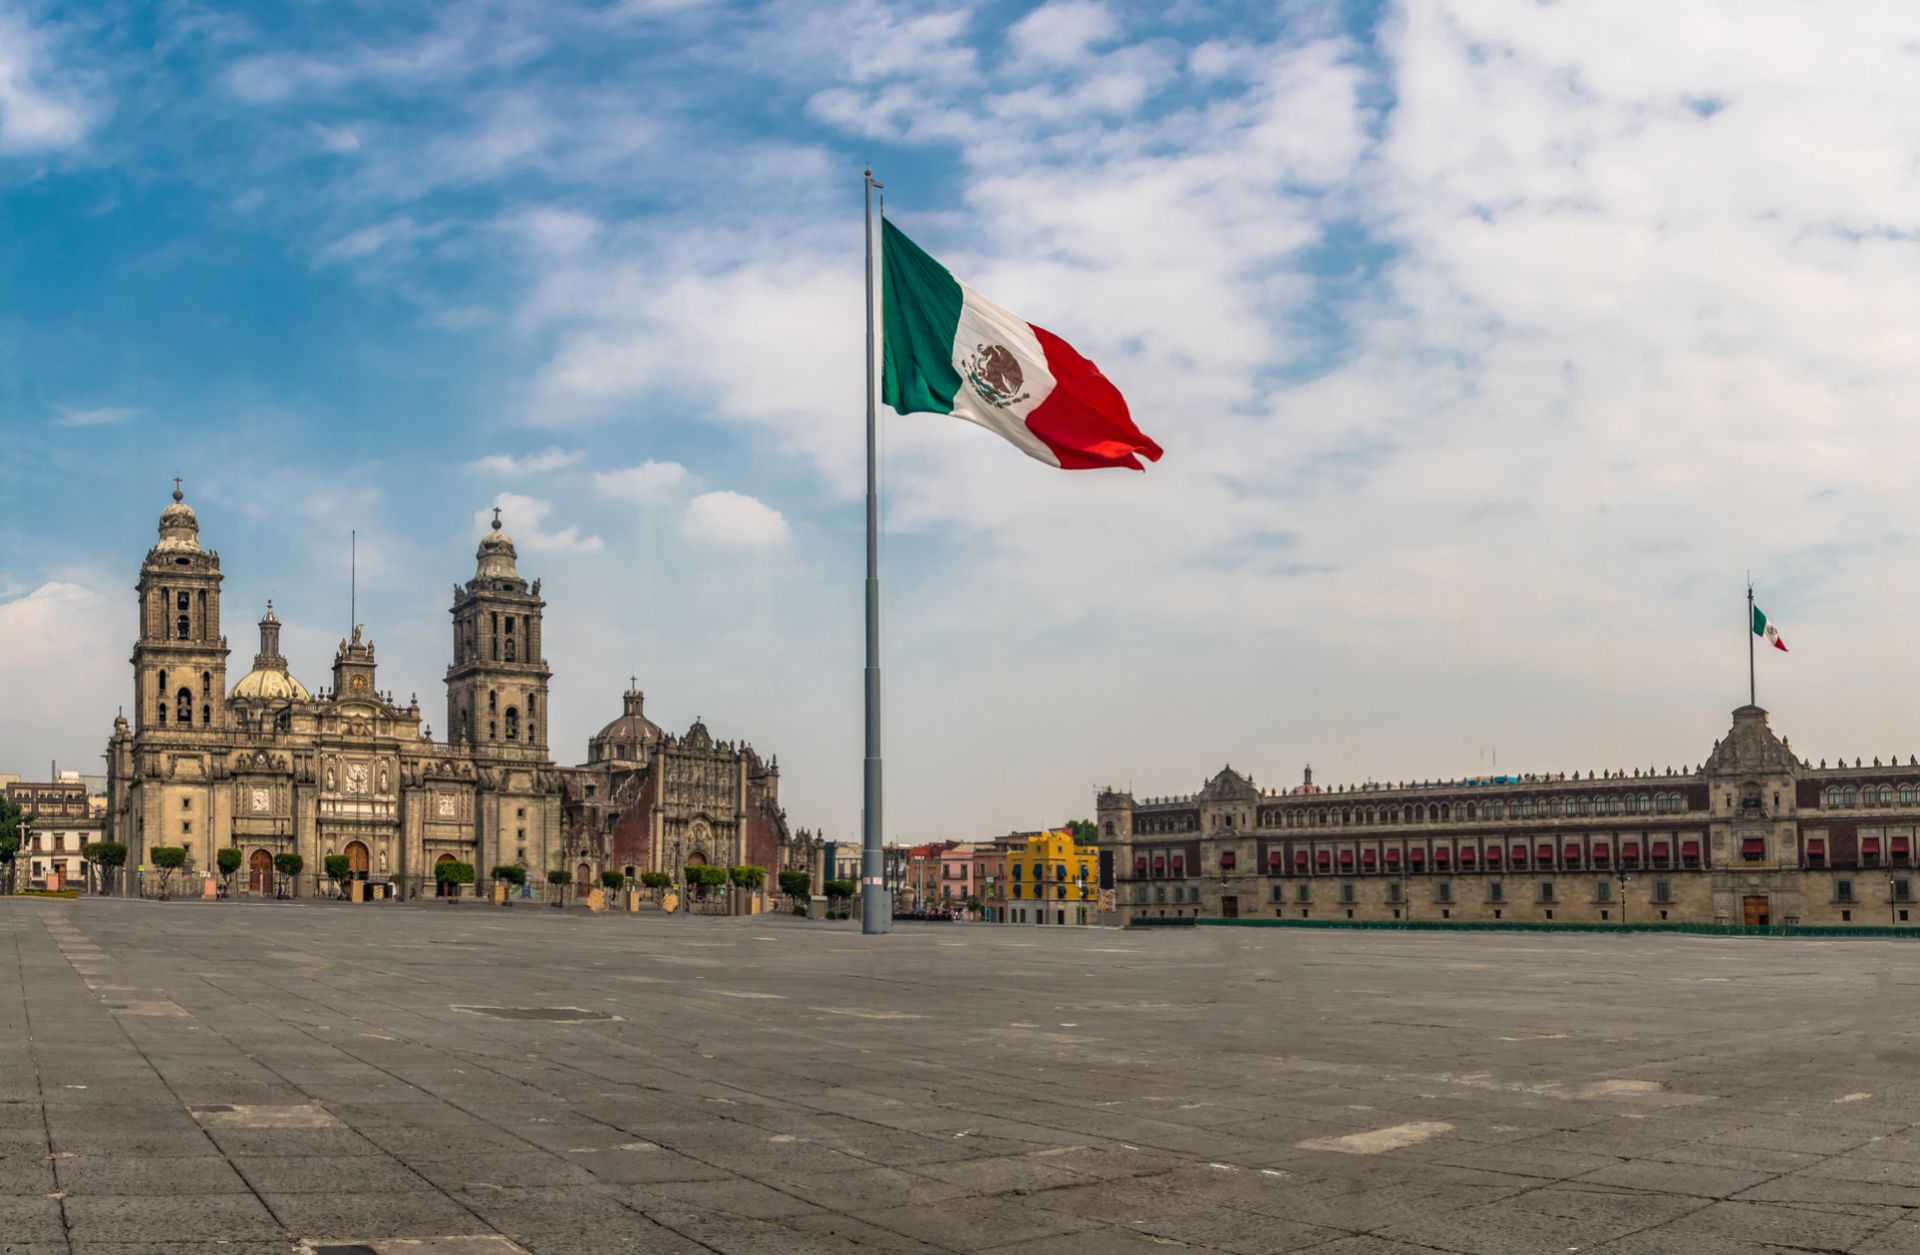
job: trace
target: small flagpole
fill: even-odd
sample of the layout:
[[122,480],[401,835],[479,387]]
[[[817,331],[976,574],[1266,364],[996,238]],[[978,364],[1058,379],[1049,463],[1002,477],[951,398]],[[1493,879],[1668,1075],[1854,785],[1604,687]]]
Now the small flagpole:
[[1755,678],[1754,645],[1754,600],[1753,587],[1749,573],[1747,585],[1747,642],[1749,646],[1750,693],[1750,705],[1757,706],[1757,695]]
[[865,676],[865,754],[863,766],[862,934],[891,933],[892,908],[885,882],[882,811],[881,692],[877,511],[876,392],[873,223],[873,191],[884,186],[873,178],[870,166],[864,170],[864,192],[866,331],[866,488]]

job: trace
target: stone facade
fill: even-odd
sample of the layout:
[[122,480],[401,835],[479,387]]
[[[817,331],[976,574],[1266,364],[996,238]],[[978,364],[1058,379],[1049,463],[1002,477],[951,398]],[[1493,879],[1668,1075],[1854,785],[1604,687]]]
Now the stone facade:
[[1920,926],[1920,905],[1914,902],[1914,849],[1920,834],[1920,760],[1814,766],[1771,730],[1765,710],[1748,705],[1734,710],[1732,728],[1697,769],[1479,778],[1446,782],[1325,789],[1311,780],[1284,791],[1264,790],[1228,766],[1192,795],[1137,801],[1125,791],[1104,790],[1097,803],[1104,886],[1114,889],[1116,921],[1179,917],[1607,923],[1669,922]]
[[758,866],[768,871],[770,884],[778,870],[806,857],[807,833],[791,834],[779,802],[779,760],[763,760],[749,744],[715,740],[698,718],[681,737],[668,734],[644,715],[644,693],[632,686],[623,697],[623,712],[590,740],[588,763],[563,770],[565,863],[583,881],[611,868],[633,877],[649,871],[665,872],[678,881],[689,864]]
[[547,669],[539,653],[542,609],[538,585],[519,578],[514,547],[497,518],[478,548],[474,578],[454,588],[453,662],[446,675],[450,741],[432,740],[416,696],[403,706],[378,684],[375,647],[358,626],[337,648],[330,689],[316,694],[294,679],[279,648],[280,624],[270,604],[259,625],[260,649],[247,676],[227,686],[228,642],[222,627],[220,558],[200,545],[198,520],[176,486],[173,503],[160,516],[159,539],[140,567],[131,721],[121,712],[108,745],[107,837],[127,843],[129,868],[144,864],[153,846],[185,846],[192,868],[210,869],[219,848],[241,849],[240,892],[272,892],[274,854],[299,853],[316,872],[327,854],[346,854],[358,874],[415,885],[430,884],[436,862],[472,862],[483,879],[494,864],[516,863],[538,873],[561,848],[560,777],[548,755],[546,736]]

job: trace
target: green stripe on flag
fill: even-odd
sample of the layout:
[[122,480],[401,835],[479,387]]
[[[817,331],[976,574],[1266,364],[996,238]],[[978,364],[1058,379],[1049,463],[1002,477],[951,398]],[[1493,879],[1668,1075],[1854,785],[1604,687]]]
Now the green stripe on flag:
[[1764,637],[1767,623],[1767,619],[1763,612],[1755,605],[1752,609],[1752,630],[1755,635]]
[[952,361],[953,345],[963,305],[963,289],[950,272],[886,220],[882,219],[883,304],[883,358],[882,401],[899,413],[951,413],[961,378]]

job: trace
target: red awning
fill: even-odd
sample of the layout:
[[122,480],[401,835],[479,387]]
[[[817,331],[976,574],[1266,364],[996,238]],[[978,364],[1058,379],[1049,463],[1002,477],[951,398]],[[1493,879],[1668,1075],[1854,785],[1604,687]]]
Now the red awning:
[[1473,847],[1463,848],[1460,852],[1460,861],[1464,864],[1472,864],[1476,861],[1477,853]]
[[1323,849],[1316,852],[1316,860],[1319,865],[1323,867],[1328,866],[1331,861],[1331,853],[1327,850]]
[[1153,860],[1153,865],[1155,869],[1160,869],[1165,867],[1165,858],[1162,856],[1156,856]]
[[1269,863],[1273,866],[1279,866],[1283,864],[1283,852],[1277,848],[1269,850]]
[[1399,863],[1401,856],[1401,851],[1397,848],[1390,848],[1385,851],[1385,862],[1390,865],[1395,865]]
[[1896,836],[1891,838],[1891,848],[1893,853],[1897,855],[1909,853],[1910,847],[1910,839],[1903,836]]
[[1807,854],[1811,857],[1825,857],[1825,840],[1821,838],[1808,839],[1806,848]]
[[1689,840],[1682,843],[1682,851],[1683,857],[1698,857],[1699,853],[1699,844],[1697,841]]
[[1514,846],[1511,851],[1512,860],[1517,863],[1524,863],[1527,858],[1527,849],[1523,846]]
[[1184,855],[1177,853],[1172,856],[1172,866],[1177,869],[1183,867],[1184,861]]
[[1136,857],[1136,865],[1135,863],[1136,872],[1143,873],[1148,870],[1148,859],[1144,856]]
[[1622,842],[1621,853],[1622,859],[1636,860],[1640,857],[1639,842]]
[[1488,847],[1486,854],[1486,860],[1490,865],[1502,863],[1503,853],[1501,847]]
[[1880,839],[1876,837],[1862,837],[1861,842],[1862,854],[1877,855],[1880,850]]
[[1669,842],[1662,840],[1652,841],[1651,850],[1652,857],[1663,859],[1668,858],[1670,854]]
[[1224,869],[1230,869],[1236,867],[1236,853],[1230,850],[1222,852],[1220,859],[1220,866]]
[[1303,866],[1309,863],[1309,853],[1305,850],[1295,850],[1295,864]]
[[1764,854],[1765,848],[1765,841],[1761,838],[1746,838],[1741,841],[1741,854],[1757,856]]
[[1553,850],[1550,844],[1542,844],[1538,845],[1536,853],[1538,860],[1544,862],[1551,862],[1553,858]]
[[1570,861],[1578,861],[1582,856],[1581,847],[1574,844],[1569,844],[1564,847],[1564,857]]
[[1376,851],[1372,849],[1367,849],[1362,851],[1361,858],[1363,863],[1371,865],[1377,861]]
[[1421,863],[1425,862],[1426,852],[1423,848],[1415,848],[1409,851],[1409,860],[1413,863]]
[[1354,862],[1354,852],[1349,849],[1342,849],[1339,853],[1339,860],[1342,866],[1351,866]]
[[1450,862],[1451,857],[1451,851],[1449,847],[1442,846],[1435,849],[1435,861],[1442,864]]
[[1606,845],[1597,845],[1592,848],[1591,855],[1592,859],[1598,863],[1603,863],[1609,860],[1610,856],[1610,848]]

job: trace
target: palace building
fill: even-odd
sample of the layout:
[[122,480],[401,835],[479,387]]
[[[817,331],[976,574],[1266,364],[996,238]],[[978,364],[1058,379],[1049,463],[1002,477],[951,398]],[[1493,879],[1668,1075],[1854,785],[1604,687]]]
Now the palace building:
[[1752,704],[1733,711],[1731,729],[1697,769],[1484,777],[1444,782],[1323,788],[1311,776],[1288,790],[1267,790],[1227,766],[1192,795],[1145,799],[1108,788],[1097,800],[1103,887],[1114,890],[1114,915],[1121,922],[1189,918],[1557,922],[1920,925],[1914,898],[1914,850],[1920,827],[1920,759],[1813,765],[1770,729],[1767,712]]
[[483,878],[493,865],[516,863],[538,871],[561,849],[560,779],[546,742],[549,669],[543,661],[540,584],[520,578],[513,544],[497,518],[478,548],[474,576],[454,587],[452,661],[446,676],[448,742],[430,739],[417,697],[403,706],[379,682],[374,644],[357,625],[335,652],[330,687],[316,694],[292,675],[279,646],[280,623],[269,603],[259,623],[259,649],[248,672],[229,687],[220,557],[200,544],[198,520],[175,484],[174,501],[159,517],[159,537],[139,569],[132,719],[117,717],[108,747],[108,838],[128,844],[128,866],[141,866],[154,846],[184,846],[191,868],[208,870],[219,848],[241,849],[245,891],[271,892],[274,854],[297,853],[316,872],[327,854],[345,854],[357,876],[428,885],[439,862],[472,862]]

